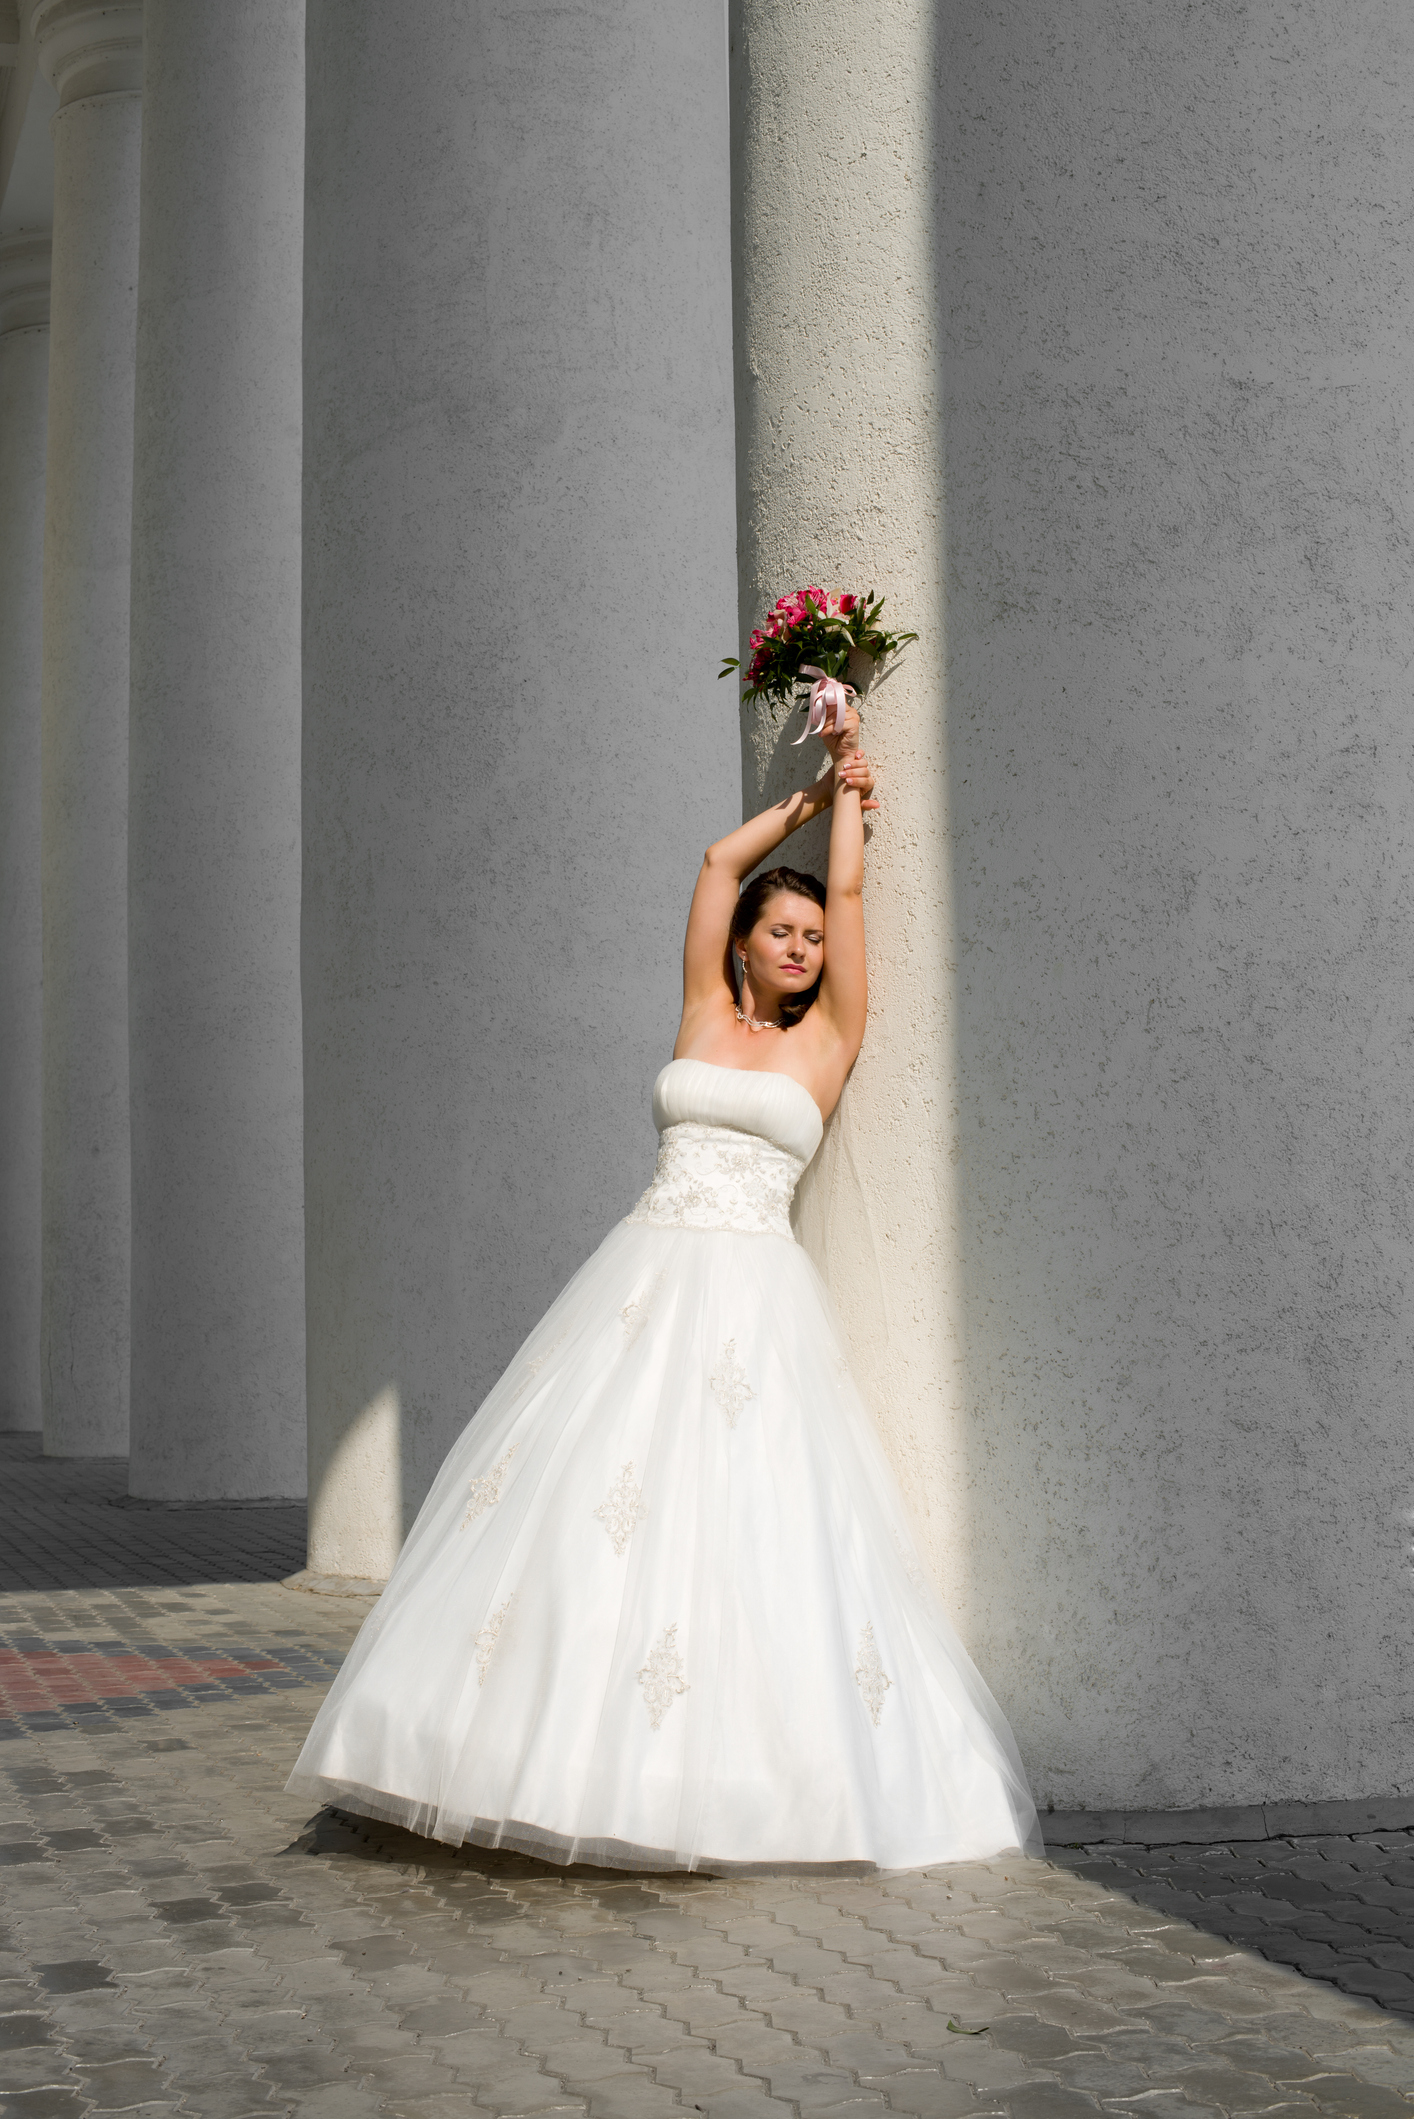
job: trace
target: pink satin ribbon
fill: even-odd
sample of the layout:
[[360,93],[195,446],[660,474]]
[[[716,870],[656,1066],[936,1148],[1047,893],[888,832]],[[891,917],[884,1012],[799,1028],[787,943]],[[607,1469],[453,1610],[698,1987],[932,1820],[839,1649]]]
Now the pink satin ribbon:
[[823,734],[829,712],[833,710],[835,734],[843,731],[848,700],[856,696],[853,688],[812,665],[801,665],[800,674],[817,679],[811,690],[807,726],[795,741],[796,745],[804,742],[808,736]]

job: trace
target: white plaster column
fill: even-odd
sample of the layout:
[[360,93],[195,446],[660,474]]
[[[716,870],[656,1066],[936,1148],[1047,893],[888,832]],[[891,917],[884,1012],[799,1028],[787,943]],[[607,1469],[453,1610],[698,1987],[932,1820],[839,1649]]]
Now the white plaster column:
[[48,230],[0,237],[0,1025],[0,1393],[0,1430],[35,1430],[42,1425],[40,1382],[41,968],[40,855],[40,694],[50,246]]
[[302,1494],[305,1474],[303,1260],[299,958],[301,243],[303,197],[304,33],[303,0],[222,0],[221,6],[146,0],[134,459],[128,860],[132,1154],[132,1493],[168,1499]]
[[[740,611],[743,639],[785,590],[806,586],[882,593],[894,626],[921,634],[864,707],[865,743],[880,772],[883,801],[870,826],[865,885],[871,985],[870,1029],[849,1088],[889,1326],[859,1314],[842,1286],[855,1362],[945,1593],[955,1605],[965,1582],[965,1542],[956,1535],[965,1456],[959,1423],[956,1242],[950,1138],[954,1090],[950,1029],[953,946],[948,873],[941,458],[931,201],[931,6],[898,0],[871,16],[864,36],[853,0],[819,0],[787,10],[769,0],[734,0],[730,11]],[[746,809],[782,794],[799,776],[798,715],[761,703],[741,710]],[[793,842],[786,858],[825,875],[826,825]]]
[[334,1574],[383,1574],[437,1462],[547,1302],[644,1186],[653,1161],[649,1090],[677,1027],[682,923],[703,846],[734,818],[739,781],[732,703],[714,676],[734,605],[725,49],[715,0],[629,0],[593,16],[426,1],[415,34],[386,0],[310,0],[306,212],[304,955],[311,1566]]
[[30,19],[41,67],[60,97],[53,125],[55,169],[45,547],[42,705],[44,1026],[42,1378],[45,1450],[59,1455],[123,1453],[128,1437],[129,1172],[126,871],[129,574],[141,92],[141,6],[88,0],[34,0]]

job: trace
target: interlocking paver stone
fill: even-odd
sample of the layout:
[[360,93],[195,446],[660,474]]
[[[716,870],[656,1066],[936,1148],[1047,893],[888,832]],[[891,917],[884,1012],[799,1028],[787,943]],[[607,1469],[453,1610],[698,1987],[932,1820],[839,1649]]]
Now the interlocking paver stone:
[[1046,1862],[1007,1860],[897,1877],[626,1877],[439,1845],[285,1798],[281,1785],[315,1708],[369,1605],[280,1586],[304,1558],[291,1511],[125,1508],[120,1468],[39,1460],[27,1439],[0,1438],[10,1515],[0,1616],[0,2115],[74,2119],[120,2111],[177,2119],[452,2119],[543,2113],[614,2119],[780,2119],[896,2113],[907,2119],[1062,2119],[1127,2112],[1162,2119],[1325,2113],[1372,2119],[1414,2112],[1414,1832],[1390,1830],[1229,1844],[1055,1848]]

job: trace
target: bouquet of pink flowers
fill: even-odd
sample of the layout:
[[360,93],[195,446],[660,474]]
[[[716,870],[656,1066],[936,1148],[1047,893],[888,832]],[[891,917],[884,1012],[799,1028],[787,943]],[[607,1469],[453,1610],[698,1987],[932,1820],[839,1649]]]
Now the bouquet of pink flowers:
[[[743,681],[746,701],[768,696],[788,699],[798,681],[815,680],[801,706],[809,716],[800,740],[824,729],[828,710],[833,709],[835,730],[842,728],[845,707],[854,690],[842,681],[853,651],[879,662],[919,636],[914,632],[892,633],[878,623],[884,600],[872,594],[828,593],[813,586],[781,597],[761,627],[750,635],[751,656]],[[742,668],[738,658],[726,658],[718,679]]]

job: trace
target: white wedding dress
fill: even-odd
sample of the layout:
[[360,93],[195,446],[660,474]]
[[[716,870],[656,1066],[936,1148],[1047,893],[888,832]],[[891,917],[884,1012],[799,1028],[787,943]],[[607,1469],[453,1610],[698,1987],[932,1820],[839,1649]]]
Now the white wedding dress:
[[312,1726],[289,1787],[441,1840],[506,1846],[557,1861],[657,1868],[859,1863],[895,1870],[1040,1846],[1035,1810],[1007,1727],[923,1576],[895,1482],[851,1377],[821,1276],[790,1231],[791,1196],[823,1133],[818,1106],[790,1077],[674,1059],[654,1086],[660,1155],[651,1187],[565,1288],[447,1456],[380,1598]]

